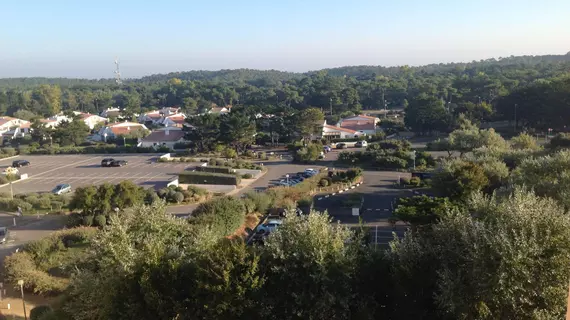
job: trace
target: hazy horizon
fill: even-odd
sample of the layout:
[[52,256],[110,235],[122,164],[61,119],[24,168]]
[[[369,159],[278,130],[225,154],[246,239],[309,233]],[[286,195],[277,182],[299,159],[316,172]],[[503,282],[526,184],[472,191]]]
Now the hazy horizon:
[[570,39],[570,22],[565,15],[570,9],[570,1],[555,0],[542,2],[504,0],[500,2],[486,0],[470,3],[460,3],[448,0],[435,0],[428,3],[418,0],[412,0],[396,3],[386,1],[358,0],[348,3],[338,0],[289,1],[285,3],[269,3],[259,0],[250,0],[237,3],[227,0],[213,0],[206,3],[166,0],[160,3],[126,0],[119,3],[106,0],[77,3],[61,0],[46,2],[31,0],[25,3],[3,3],[4,18],[0,22],[0,45],[0,78],[15,77],[61,77],[96,79],[113,77],[115,56],[119,58],[123,78],[135,78],[155,74],[195,70],[252,69],[300,72],[354,65],[413,66],[525,55],[567,54],[570,45],[562,39]]

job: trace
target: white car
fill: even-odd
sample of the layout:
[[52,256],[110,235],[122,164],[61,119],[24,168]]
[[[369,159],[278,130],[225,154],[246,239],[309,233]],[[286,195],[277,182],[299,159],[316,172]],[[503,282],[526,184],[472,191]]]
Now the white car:
[[263,224],[258,226],[257,229],[257,233],[270,233],[276,230],[283,222],[282,220],[274,219],[272,219]]
[[61,185],[57,185],[52,191],[53,194],[60,195],[71,192],[71,186],[68,184],[59,184]]

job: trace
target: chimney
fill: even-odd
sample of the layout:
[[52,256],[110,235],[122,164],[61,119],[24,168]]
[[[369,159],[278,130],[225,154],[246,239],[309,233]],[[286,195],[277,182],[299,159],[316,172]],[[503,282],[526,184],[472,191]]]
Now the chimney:
[[165,131],[165,135],[168,136],[169,135],[169,131],[168,127]]

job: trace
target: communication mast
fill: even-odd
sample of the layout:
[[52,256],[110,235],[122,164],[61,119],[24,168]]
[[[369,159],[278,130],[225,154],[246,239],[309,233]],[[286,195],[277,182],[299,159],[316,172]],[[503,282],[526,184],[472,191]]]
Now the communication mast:
[[121,76],[119,66],[118,58],[116,58],[114,62],[116,66],[116,68],[114,72],[115,74],[115,80],[118,85],[122,84]]

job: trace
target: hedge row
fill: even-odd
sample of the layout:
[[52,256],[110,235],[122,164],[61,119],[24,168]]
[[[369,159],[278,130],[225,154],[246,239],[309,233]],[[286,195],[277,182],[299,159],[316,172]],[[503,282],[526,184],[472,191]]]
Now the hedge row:
[[211,173],[209,172],[194,172],[187,171],[179,173],[179,183],[186,184],[207,184],[230,185],[238,185],[241,181],[241,177],[234,174]]
[[216,173],[231,174],[235,173],[235,169],[230,168],[232,167],[216,166],[204,166],[206,167],[198,166],[200,167],[196,167],[196,171],[203,172]]

